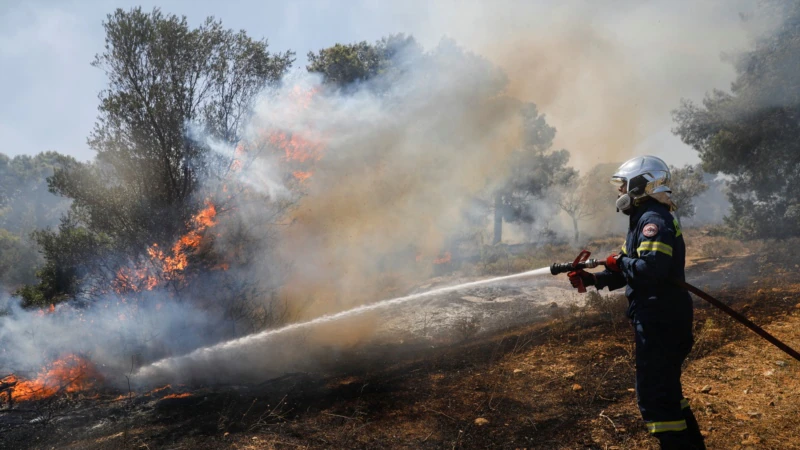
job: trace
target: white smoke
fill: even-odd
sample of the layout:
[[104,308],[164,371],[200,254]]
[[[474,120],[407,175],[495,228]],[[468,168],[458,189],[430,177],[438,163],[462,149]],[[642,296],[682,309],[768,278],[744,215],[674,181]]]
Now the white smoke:
[[[214,252],[235,259],[244,252],[255,253],[255,257],[232,266],[224,275],[209,274],[185,291],[194,296],[179,302],[163,289],[132,295],[136,300],[110,295],[87,302],[88,306],[60,305],[53,314],[25,311],[14,305],[11,315],[0,319],[0,336],[4,350],[0,365],[6,372],[33,371],[65,353],[80,353],[95,363],[113,384],[141,363],[189,351],[230,336],[241,317],[228,317],[233,300],[227,286],[232,281],[249,282],[263,296],[249,299],[268,312],[277,303],[286,304],[294,318],[311,317],[390,297],[389,291],[406,289],[429,274],[432,260],[439,256],[449,238],[462,230],[462,210],[473,196],[504,174],[507,157],[521,145],[520,103],[503,95],[506,78],[486,61],[446,41],[415,61],[397,61],[400,70],[388,73],[391,83],[381,78],[344,91],[323,86],[318,76],[298,71],[261,96],[242,142],[238,146],[204,139],[216,156],[241,161],[229,175],[208,181],[205,190],[219,206],[218,225],[212,229]],[[255,349],[234,358],[242,362],[228,380],[255,374],[265,360],[281,364],[273,349]],[[345,333],[317,338],[334,345],[349,345],[369,338],[376,324],[362,318]],[[233,241],[232,234],[245,233],[245,240]],[[294,175],[300,171],[311,175],[300,181]],[[287,344],[281,350],[298,357]],[[195,129],[191,138],[205,139]],[[275,136],[293,141],[289,147]],[[269,291],[282,282],[280,293]],[[281,205],[297,199],[290,209]],[[401,282],[390,278],[402,273]],[[206,369],[214,370],[215,360]]]
[[7,313],[0,317],[0,377],[13,373],[32,378],[49,363],[70,354],[82,356],[93,362],[101,373],[108,376],[111,383],[122,383],[125,374],[145,361],[173,354],[181,354],[204,342],[211,343],[219,339],[218,321],[188,304],[174,302],[163,293],[152,293],[139,299],[135,304],[118,297],[109,297],[91,305],[82,307],[75,304],[59,304],[53,312],[21,309],[16,299],[5,298],[0,309]]
[[[236,254],[228,222],[247,225],[248,238],[261,257],[231,271],[240,277],[283,288],[262,302],[285,301],[295,319],[309,318],[390,297],[387,292],[406,289],[430,274],[430,264],[454,237],[467,234],[463,213],[472,198],[505,174],[508,156],[521,145],[520,100],[536,102],[558,127],[557,144],[570,150],[584,168],[612,159],[622,160],[659,136],[665,117],[687,89],[701,93],[732,77],[732,70],[715,59],[725,43],[740,47],[747,39],[730,19],[716,20],[714,7],[704,7],[702,17],[692,15],[693,32],[678,36],[686,14],[658,15],[651,5],[640,9],[563,6],[548,14],[533,3],[507,2],[504,7],[471,4],[464,7],[437,3],[432,14],[438,18],[455,14],[450,34],[493,61],[463,52],[447,39],[431,49],[426,58],[404,63],[410,70],[393,73],[343,92],[325,88],[318,77],[298,71],[261,97],[245,137],[246,153],[234,178],[236,188],[216,229],[215,248],[222,254]],[[61,305],[52,315],[22,310],[12,302],[9,315],[0,318],[0,372],[33,372],[62,353],[84,353],[114,382],[120,382],[132,367],[165,357],[183,354],[226,337],[225,320],[199,306],[226,295],[207,286],[204,301],[178,303],[165,292],[148,293],[133,305],[111,296],[84,307]],[[265,367],[276,371],[312,354],[300,355],[291,340],[276,346],[250,347],[220,358],[192,360],[191,371],[219,371],[218,380],[257,379]],[[369,316],[314,336],[296,336],[296,343],[303,340],[340,346],[353,345],[370,338],[377,324]],[[325,147],[310,161],[292,161],[267,138],[274,131],[302,136]],[[206,141],[217,154],[235,159],[237,148],[224,143]],[[303,183],[292,177],[292,169],[312,173]],[[313,93],[306,106],[298,107],[298,93]],[[226,199],[220,191],[226,180],[217,180],[208,188]],[[694,74],[690,87],[680,85],[687,74]],[[643,25],[662,19],[655,32]],[[170,373],[188,378],[183,366]],[[295,201],[290,209],[280,203]],[[691,56],[679,61],[682,51]]]

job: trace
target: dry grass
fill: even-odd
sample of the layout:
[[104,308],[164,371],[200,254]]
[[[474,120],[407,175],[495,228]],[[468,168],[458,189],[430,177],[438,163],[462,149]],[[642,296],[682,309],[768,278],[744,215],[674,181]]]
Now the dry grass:
[[[401,448],[656,449],[656,443],[645,432],[633,397],[633,335],[623,314],[628,301],[620,294],[599,294],[590,289],[584,307],[575,303],[555,307],[541,306],[546,321],[496,333],[472,333],[476,326],[465,321],[464,330],[472,338],[454,345],[433,348],[429,343],[359,348],[339,368],[339,373],[292,374],[248,390],[238,387],[165,403],[133,403],[130,441],[122,446],[120,424],[94,425],[117,414],[114,404],[88,403],[85,411],[59,426],[26,426],[0,436],[0,444],[26,442],[30,448],[368,448]],[[684,369],[683,384],[710,448],[800,449],[800,365],[720,312],[699,301],[696,311],[696,344]],[[740,283],[736,286],[709,282],[710,292],[795,348],[800,348],[800,283],[786,277],[800,261],[793,249],[800,241],[743,243],[745,255],[703,261],[701,244],[723,246],[725,239],[688,231],[690,256],[700,260],[690,269],[694,275],[727,272]],[[519,264],[527,270],[574,257],[575,250],[566,247],[540,253],[513,256],[514,264],[492,268],[506,274]],[[363,354],[386,355],[369,365],[360,360]],[[620,243],[618,237],[596,242],[599,249]],[[753,270],[754,260],[763,271]]]
[[499,245],[484,248],[479,262],[471,266],[463,267],[465,273],[478,276],[504,275],[522,272],[550,266],[553,262],[564,262],[574,260],[579,250],[567,245],[550,245],[528,248],[521,251],[506,245]]
[[710,237],[700,241],[697,246],[693,248],[694,252],[700,257],[705,258],[711,258],[715,259],[719,258],[746,254],[748,251],[747,247],[740,241],[725,237]]

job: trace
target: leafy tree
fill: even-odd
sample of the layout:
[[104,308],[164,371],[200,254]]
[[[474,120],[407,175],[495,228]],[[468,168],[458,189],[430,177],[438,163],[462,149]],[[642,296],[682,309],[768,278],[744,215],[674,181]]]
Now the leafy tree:
[[35,156],[21,155],[10,158],[0,153],[0,194],[3,206],[0,210],[0,285],[11,290],[15,289],[26,283],[34,282],[36,269],[41,260],[36,244],[31,238],[30,233],[36,229],[56,225],[61,215],[69,210],[69,200],[54,195],[48,191],[47,178],[52,175],[55,169],[71,167],[78,164],[73,158],[53,152],[45,152]]
[[0,227],[20,236],[26,235],[36,228],[41,228],[58,224],[61,215],[67,211],[70,201],[54,195],[48,191],[47,177],[52,176],[56,169],[67,169],[79,165],[74,158],[53,152],[45,152],[34,156],[20,155],[10,158],[0,153],[0,194],[3,206],[0,210]]
[[566,150],[551,151],[552,143],[556,130],[546,123],[545,116],[539,114],[536,105],[529,103],[522,107],[524,134],[523,146],[510,157],[510,173],[494,191],[494,234],[493,243],[496,244],[502,241],[502,222],[533,223],[536,218],[531,202],[532,197],[542,196],[550,186],[568,184],[576,175],[576,171],[568,166],[569,154]]
[[394,71],[395,77],[404,70],[408,70],[411,63],[422,56],[422,48],[413,37],[402,34],[386,36],[371,45],[365,41],[351,44],[339,44],[320,50],[316,53],[310,51],[307,56],[309,63],[306,67],[309,72],[322,74],[325,82],[339,87],[343,87],[375,79],[379,74],[384,76],[384,87],[391,84],[391,77],[387,76]]
[[0,229],[0,285],[5,288],[14,289],[19,287],[26,283],[31,283],[35,281],[35,274],[36,268],[40,261],[39,255],[35,245],[24,236],[19,236],[4,229]]
[[[369,82],[371,87],[380,90],[389,87],[396,78],[407,71],[416,71],[432,77],[439,76],[437,72],[444,67],[462,74],[480,74],[483,78],[493,81],[481,87],[487,97],[502,101],[515,101],[503,96],[507,80],[506,75],[482,58],[464,51],[455,42],[446,39],[430,52],[424,52],[413,38],[400,34],[386,37],[373,44],[365,42],[344,45],[340,44],[308,54],[309,64],[306,70],[322,74],[326,83],[344,88]],[[532,198],[543,195],[546,189],[554,184],[565,183],[575,172],[566,166],[570,155],[566,150],[551,151],[555,129],[547,124],[544,116],[540,115],[534,103],[520,106],[525,128],[525,143],[509,160],[509,175],[502,180],[493,180],[490,205],[493,209],[495,229],[494,243],[502,241],[502,222],[533,223],[535,216],[531,203]]]
[[[205,139],[193,139],[196,130],[217,141],[234,144],[240,139],[257,94],[267,85],[277,83],[293,62],[293,52],[270,54],[266,40],[254,40],[244,33],[223,28],[220,22],[210,18],[197,28],[190,28],[185,17],[162,14],[158,8],[147,14],[137,7],[128,11],[118,9],[104,21],[106,36],[104,51],[95,58],[93,65],[103,70],[109,78],[109,85],[100,94],[99,119],[87,142],[98,153],[95,162],[57,171],[49,181],[51,191],[71,199],[76,215],[56,235],[42,234],[38,236],[48,262],[59,261],[62,265],[42,273],[59,279],[42,279],[42,291],[49,295],[76,293],[71,283],[86,272],[83,268],[98,261],[96,256],[105,255],[105,248],[97,247],[95,258],[89,248],[101,242],[134,257],[145,250],[147,244],[171,242],[184,228],[201,205],[196,198],[201,181],[218,175],[230,165],[209,149]],[[64,247],[72,248],[75,238],[85,259],[60,259],[54,252]],[[69,275],[57,275],[56,269]]]
[[701,105],[685,100],[673,114],[676,125],[674,131],[686,143],[698,151],[705,170],[714,173],[721,172],[731,176],[729,196],[732,205],[726,222],[739,237],[774,237],[800,234],[800,154],[800,85],[797,74],[800,69],[800,5],[796,2],[770,2],[768,7],[785,19],[783,23],[772,33],[757,40],[753,49],[734,60],[737,77],[729,93],[717,90],[706,96]]
[[672,191],[672,198],[679,208],[674,213],[679,220],[693,217],[695,213],[694,199],[708,190],[708,186],[704,181],[704,173],[700,164],[694,166],[689,165],[679,168],[672,166],[670,168],[672,179],[671,185]]
[[[82,282],[89,272],[90,262],[101,260],[107,255],[101,251],[111,251],[110,240],[105,236],[94,233],[80,225],[80,221],[75,214],[68,214],[63,217],[57,232],[49,229],[35,231],[33,235],[40,247],[46,263],[35,273],[40,280],[36,285],[25,285],[16,292],[22,297],[24,307],[42,307],[76,297],[81,292]],[[102,280],[101,273],[96,270],[95,275]]]
[[728,196],[728,181],[715,175],[704,171],[703,182],[709,187],[706,191],[696,197],[692,202],[699,207],[695,207],[694,214],[690,219],[692,223],[698,224],[707,223],[721,223],[724,219],[725,215],[729,212],[731,205]]

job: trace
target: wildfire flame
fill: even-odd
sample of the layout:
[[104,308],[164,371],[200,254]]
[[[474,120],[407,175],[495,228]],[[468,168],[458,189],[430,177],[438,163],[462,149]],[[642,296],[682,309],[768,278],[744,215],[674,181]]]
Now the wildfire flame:
[[[266,139],[271,146],[283,153],[283,160],[293,168],[292,174],[297,181],[304,182],[312,176],[313,172],[310,170],[315,162],[320,160],[324,153],[326,146],[325,140],[314,129],[310,127],[301,133],[281,130],[274,130],[270,132],[264,133]],[[290,116],[298,116],[297,122],[301,122],[300,112],[309,108],[315,96],[319,91],[319,87],[305,88],[295,85],[288,96],[293,110],[285,112]]]
[[55,312],[55,305],[51,303],[47,310],[45,310],[40,308],[37,312],[36,314],[40,317],[42,317],[46,315],[47,314],[51,314]]
[[6,385],[12,401],[28,401],[45,399],[61,392],[73,393],[83,391],[92,388],[101,377],[91,362],[77,355],[70,354],[52,363],[50,367],[39,373],[35,379],[25,380],[15,375],[8,376],[0,380],[0,385]]
[[295,161],[302,163],[309,161],[318,161],[322,156],[323,144],[319,142],[314,142],[296,134],[290,134],[278,132],[270,135],[270,143],[284,151],[286,160]]
[[156,388],[145,394],[147,396],[151,396],[168,389],[170,389],[173,387],[169,384],[166,385],[158,388]]
[[184,398],[192,396],[192,394],[187,392],[188,393],[174,393],[163,397],[162,400],[165,399],[175,399]]
[[452,257],[450,252],[448,251],[441,257],[433,260],[433,264],[438,265],[448,263],[451,261]]
[[[448,263],[452,261],[452,256],[450,252],[446,251],[442,256],[436,257],[430,261],[435,265],[439,265]],[[416,255],[415,259],[417,263],[420,263],[428,260],[424,254],[419,251]]]
[[[124,267],[119,270],[114,281],[114,289],[117,293],[134,292],[153,289],[159,285],[161,281],[182,280],[184,271],[188,265],[190,252],[199,247],[206,230],[216,225],[216,206],[207,200],[206,207],[193,217],[192,222],[194,227],[187,233],[179,238],[172,246],[169,251],[164,251],[156,242],[147,249],[148,260],[134,268]],[[219,268],[226,269],[227,265],[221,264]]]

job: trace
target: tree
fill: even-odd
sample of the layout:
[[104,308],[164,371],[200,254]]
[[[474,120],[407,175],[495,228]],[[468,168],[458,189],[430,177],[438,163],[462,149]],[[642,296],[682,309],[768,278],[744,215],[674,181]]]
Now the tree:
[[399,72],[393,75],[398,76],[401,71],[408,70],[412,62],[422,56],[423,52],[421,47],[413,37],[402,34],[395,34],[383,38],[370,45],[366,41],[350,44],[338,44],[324,49],[320,49],[317,53],[309,52],[307,56],[309,63],[306,67],[309,72],[322,74],[325,83],[344,88],[354,84],[370,81],[382,74],[384,79],[384,87],[391,84],[392,77],[387,76],[393,71]]
[[738,75],[729,92],[716,90],[706,96],[701,106],[685,99],[673,114],[676,125],[674,131],[686,143],[698,151],[705,170],[714,173],[722,172],[731,176],[729,196],[732,208],[725,220],[735,234],[741,237],[771,237],[800,235],[800,191],[796,188],[800,183],[800,85],[797,74],[800,69],[800,4],[793,2],[769,2],[768,9],[784,18],[783,24],[771,33],[758,39],[753,49],[733,60]]
[[0,212],[0,227],[20,236],[26,235],[36,228],[42,228],[58,224],[61,215],[67,211],[70,201],[54,195],[48,191],[47,179],[58,169],[68,169],[79,165],[74,158],[54,152],[44,152],[34,156],[20,155],[10,158],[0,153],[0,197],[2,197]]
[[[185,17],[162,14],[158,8],[147,14],[138,7],[127,11],[117,9],[103,24],[106,32],[105,49],[92,63],[107,74],[110,83],[100,94],[99,118],[87,142],[98,153],[95,161],[55,172],[49,183],[51,191],[73,200],[74,215],[63,239],[73,239],[76,233],[86,233],[93,238],[82,241],[82,245],[101,242],[130,257],[143,253],[149,244],[171,242],[186,226],[202,204],[197,197],[202,180],[220,175],[230,164],[208,148],[207,139],[195,139],[196,133],[234,146],[238,142],[248,121],[255,98],[266,86],[278,82],[293,62],[293,52],[270,54],[266,40],[255,40],[243,33],[224,29],[219,21],[209,18],[199,27],[191,30]],[[59,235],[39,235],[48,261],[57,261],[58,255],[48,253],[61,247],[49,241],[63,238]],[[96,262],[96,258],[89,257],[84,260],[61,261],[82,266]],[[76,291],[62,284],[41,280],[43,284],[56,285],[67,295]],[[81,267],[73,267],[70,273],[83,274]],[[104,247],[95,250],[107,256]]]
[[0,228],[0,287],[8,288],[9,290],[13,290],[27,283],[31,283],[35,281],[35,272],[40,260],[36,247],[33,243],[28,241],[27,236],[19,236],[4,229]]
[[61,215],[68,211],[70,201],[52,194],[48,191],[47,178],[52,175],[55,169],[72,167],[78,164],[73,158],[53,152],[45,152],[34,156],[20,155],[10,158],[0,153],[0,194],[2,206],[0,210],[0,285],[10,290],[14,290],[26,283],[35,282],[36,267],[42,262],[37,246],[30,235],[34,230],[58,224]]
[[594,217],[603,205],[603,204],[597,201],[595,193],[598,187],[593,182],[593,178],[588,176],[574,177],[569,178],[566,184],[559,189],[556,201],[558,205],[571,219],[573,226],[573,239],[575,243],[579,243],[580,235],[579,222],[586,219]]
[[[35,274],[40,280],[38,284],[22,286],[17,292],[23,299],[22,305],[26,307],[42,307],[77,297],[81,291],[84,279],[90,272],[88,261],[101,261],[108,255],[103,253],[111,251],[111,242],[107,236],[94,233],[79,224],[81,220],[71,213],[63,217],[57,232],[49,229],[35,231],[33,235],[45,259],[45,264]],[[103,280],[102,273],[98,270],[93,270],[95,277]],[[112,275],[107,269],[106,275]]]
[[545,116],[539,114],[536,105],[530,103],[522,106],[524,137],[523,146],[510,157],[510,173],[494,191],[494,234],[493,243],[496,244],[502,241],[502,221],[513,222],[532,223],[537,219],[530,200],[534,197],[541,196],[549,186],[564,184],[576,177],[575,170],[567,166],[570,154],[565,150],[551,151],[552,141],[557,130],[546,123]]
[[674,213],[679,220],[693,217],[695,213],[694,199],[708,190],[708,186],[704,181],[704,173],[700,164],[694,166],[690,165],[686,165],[681,168],[670,166],[672,179],[671,184],[673,201],[677,204],[678,208]]
[[[322,74],[326,84],[346,89],[368,83],[370,88],[380,91],[392,87],[393,81],[409,71],[425,75],[418,78],[425,81],[428,77],[451,76],[453,72],[470,76],[479,76],[483,82],[480,86],[482,94],[498,102],[520,103],[503,95],[508,80],[504,73],[483,58],[465,51],[451,40],[444,39],[431,51],[425,53],[413,38],[399,34],[385,37],[373,44],[365,42],[344,45],[340,44],[308,54],[308,71]],[[530,103],[519,106],[524,128],[524,143],[509,159],[508,173],[500,180],[492,180],[488,194],[494,217],[496,243],[502,240],[502,222],[533,223],[535,216],[531,201],[535,197],[543,195],[546,189],[554,184],[563,183],[575,172],[566,166],[570,155],[566,150],[551,151],[555,129],[547,124],[544,115],[540,115],[535,104]],[[412,86],[424,93],[425,86]],[[442,75],[441,70],[451,71]]]

